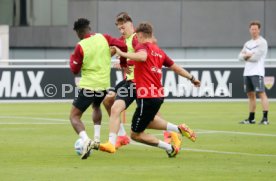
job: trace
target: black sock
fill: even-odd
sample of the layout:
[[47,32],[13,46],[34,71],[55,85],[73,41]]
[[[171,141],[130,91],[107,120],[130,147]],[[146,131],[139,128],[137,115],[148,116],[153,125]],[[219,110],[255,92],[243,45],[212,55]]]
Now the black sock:
[[263,111],[263,118],[266,118],[267,120],[268,111]]
[[248,120],[250,120],[250,121],[254,120],[255,116],[255,112],[251,112],[250,111]]

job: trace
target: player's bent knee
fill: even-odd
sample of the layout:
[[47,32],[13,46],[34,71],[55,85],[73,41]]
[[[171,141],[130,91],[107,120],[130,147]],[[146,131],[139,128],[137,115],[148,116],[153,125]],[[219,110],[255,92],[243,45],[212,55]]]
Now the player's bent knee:
[[79,117],[75,115],[70,115],[70,117],[69,118],[71,123],[73,124],[77,122],[79,119],[80,121],[80,117]]
[[72,121],[78,119],[80,119],[81,116],[77,114],[71,113],[69,119]]
[[112,115],[116,115],[121,113],[120,109],[117,107],[112,106],[111,109],[111,113]]
[[248,92],[247,95],[249,99],[255,99],[255,95],[256,97],[255,92]]
[[120,114],[125,108],[125,106],[121,104],[113,104],[111,108],[111,114]]
[[140,141],[140,135],[137,133],[132,132],[130,136],[131,138],[132,139],[136,141]]
[[80,119],[82,115],[82,112],[78,109],[74,107],[74,109],[73,107],[70,113],[69,119],[72,121],[78,119]]

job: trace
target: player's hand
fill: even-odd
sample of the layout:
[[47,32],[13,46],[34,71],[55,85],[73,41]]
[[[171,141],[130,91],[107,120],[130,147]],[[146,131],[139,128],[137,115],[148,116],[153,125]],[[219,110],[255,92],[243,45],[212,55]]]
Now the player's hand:
[[249,52],[247,53],[245,53],[244,56],[243,56],[246,61],[251,58],[251,57],[253,54]]
[[198,80],[196,79],[192,81],[193,85],[196,87],[200,87],[201,82]]
[[126,74],[128,74],[132,73],[132,72],[129,66],[125,67],[123,67],[123,71],[124,70]]
[[110,47],[110,51],[111,57],[115,55],[116,53],[116,49],[112,47]]
[[194,84],[195,87],[200,87],[201,82],[192,75],[190,76],[192,77],[186,77],[192,82],[190,83]]
[[114,48],[116,50],[116,54],[119,56],[121,56],[122,52],[118,47],[114,46],[111,47]]

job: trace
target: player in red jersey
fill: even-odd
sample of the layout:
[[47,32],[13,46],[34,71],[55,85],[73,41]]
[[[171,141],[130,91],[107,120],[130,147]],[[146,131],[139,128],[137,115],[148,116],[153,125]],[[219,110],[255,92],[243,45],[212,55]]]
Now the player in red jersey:
[[[127,53],[120,51],[116,46],[115,48],[118,55],[135,61],[135,67],[134,72],[136,84],[137,102],[137,107],[132,119],[131,132],[131,138],[136,141],[166,150],[169,157],[175,157],[179,151],[181,142],[176,139],[177,135],[176,133],[180,133],[184,136],[185,135],[195,140],[196,136],[194,132],[193,132],[183,124],[177,126],[162,119],[154,119],[162,104],[164,99],[164,91],[161,83],[162,73],[162,66],[170,67],[169,68],[179,75],[188,78],[196,87],[200,86],[200,81],[196,79],[184,69],[172,61],[153,41],[152,34],[153,34],[152,27],[149,23],[140,23],[136,30],[138,40],[140,44],[135,49],[135,53]],[[158,139],[152,135],[144,132],[145,129],[167,130],[172,132],[172,140],[171,145]],[[114,146],[110,142],[114,139],[116,139],[116,134],[118,130],[110,130],[109,142],[100,145],[100,150],[112,153],[116,151]],[[116,127],[117,122],[110,122],[110,128]]]
[[[133,101],[136,100],[135,80],[134,71],[134,62],[130,59],[128,59],[128,68],[123,69],[128,71],[126,71],[126,78],[117,84],[114,89],[110,89],[109,93],[105,98],[103,102],[106,109],[110,117],[110,121],[120,121],[120,116],[122,111],[126,110]],[[116,16],[116,20],[115,24],[120,32],[122,36],[119,38],[126,43],[129,53],[134,52],[138,42],[133,23],[131,17],[125,12],[121,12]],[[122,146],[129,144],[130,140],[126,133],[122,122],[120,122],[120,126],[117,135],[116,143],[112,141],[110,142],[114,145],[115,144],[116,150]],[[163,119],[158,112],[154,119]],[[195,141],[193,137],[189,136],[193,134],[190,134],[186,136],[193,141]],[[168,134],[171,141],[171,133],[167,131],[163,133],[168,133]],[[152,39],[155,44],[157,41],[154,36]],[[117,130],[117,128],[112,126],[111,130]],[[187,131],[188,129],[187,125],[186,127]],[[191,132],[193,130],[188,130]],[[163,137],[166,138],[168,137]]]

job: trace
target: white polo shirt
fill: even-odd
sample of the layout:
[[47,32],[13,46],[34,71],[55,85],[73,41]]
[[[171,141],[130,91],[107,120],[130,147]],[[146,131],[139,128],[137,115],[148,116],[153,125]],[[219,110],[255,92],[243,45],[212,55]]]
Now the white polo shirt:
[[[264,76],[265,74],[264,62],[266,57],[268,48],[267,42],[261,35],[258,39],[254,40],[252,39],[246,42],[238,58],[242,61],[245,61],[245,66],[243,76],[251,76],[255,75]],[[242,52],[250,53],[254,53],[253,54],[250,59],[249,58],[246,62],[243,57]]]

